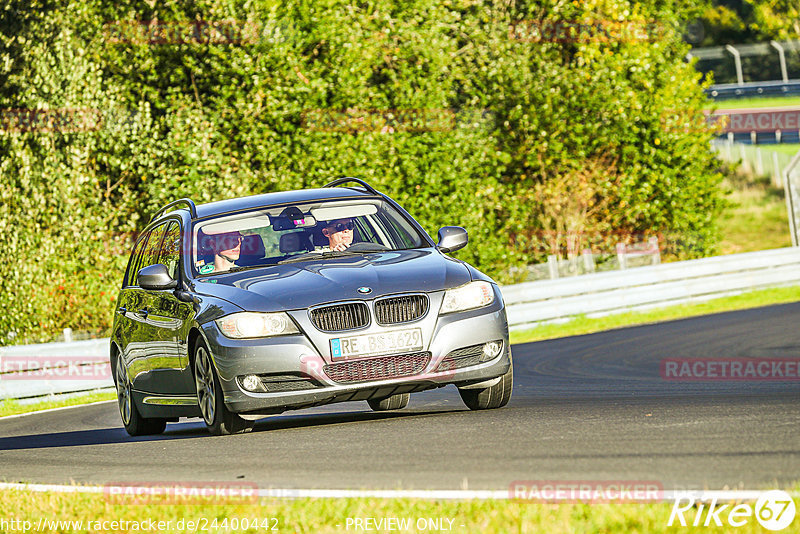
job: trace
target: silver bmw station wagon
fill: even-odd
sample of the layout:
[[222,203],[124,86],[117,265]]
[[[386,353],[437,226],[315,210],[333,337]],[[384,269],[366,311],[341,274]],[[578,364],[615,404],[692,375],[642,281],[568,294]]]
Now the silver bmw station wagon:
[[467,407],[473,410],[499,408],[507,404],[511,396],[513,375],[505,307],[497,284],[469,264],[446,255],[467,245],[467,233],[462,227],[441,227],[435,244],[418,223],[393,200],[359,179],[343,178],[318,189],[273,193],[197,205],[188,198],[172,202],[154,215],[133,248],[117,302],[110,353],[122,421],[129,435],[156,434],[181,417],[201,417],[213,435],[247,432],[258,418],[285,411],[344,401],[366,401],[374,411],[404,409],[411,393],[454,384]]

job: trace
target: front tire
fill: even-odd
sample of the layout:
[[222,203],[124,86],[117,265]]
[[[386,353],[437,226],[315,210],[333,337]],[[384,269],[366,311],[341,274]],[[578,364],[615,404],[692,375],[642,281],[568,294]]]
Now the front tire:
[[132,436],[161,434],[165,430],[167,419],[157,418],[146,418],[142,417],[137,407],[132,394],[132,385],[130,381],[121,355],[117,355],[115,368],[115,382],[121,419],[128,434]]
[[381,399],[370,399],[367,401],[370,407],[374,411],[385,411],[402,409],[408,405],[410,398],[410,394],[407,393],[403,394],[397,394]]
[[194,354],[194,371],[198,403],[205,423],[212,435],[225,435],[249,432],[255,422],[245,420],[238,415],[228,410],[224,403],[223,394],[217,373],[209,352],[203,341],[198,339]]
[[509,401],[511,396],[513,384],[513,362],[506,373],[500,377],[500,381],[490,387],[479,389],[459,389],[459,393],[466,406],[471,410],[479,410],[500,408],[506,405]]

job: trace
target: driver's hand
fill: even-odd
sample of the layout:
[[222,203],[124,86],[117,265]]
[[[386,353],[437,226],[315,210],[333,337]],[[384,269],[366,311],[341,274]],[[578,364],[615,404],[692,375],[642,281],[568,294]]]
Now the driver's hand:
[[344,251],[347,247],[348,249],[349,245],[344,243],[339,243],[339,244],[335,246],[332,250],[335,251]]

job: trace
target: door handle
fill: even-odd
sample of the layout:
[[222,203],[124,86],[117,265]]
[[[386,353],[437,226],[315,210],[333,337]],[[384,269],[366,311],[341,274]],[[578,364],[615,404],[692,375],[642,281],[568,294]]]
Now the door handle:
[[144,318],[147,318],[149,311],[147,308],[145,308],[137,311],[137,314]]
[[127,312],[127,308],[125,307],[121,307],[117,310],[119,314],[125,315]]

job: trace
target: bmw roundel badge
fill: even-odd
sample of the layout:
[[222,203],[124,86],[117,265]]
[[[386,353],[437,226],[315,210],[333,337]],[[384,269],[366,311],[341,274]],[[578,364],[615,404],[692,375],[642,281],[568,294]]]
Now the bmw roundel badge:
[[362,286],[357,289],[358,292],[362,294],[368,294],[372,292],[372,290],[370,287]]

